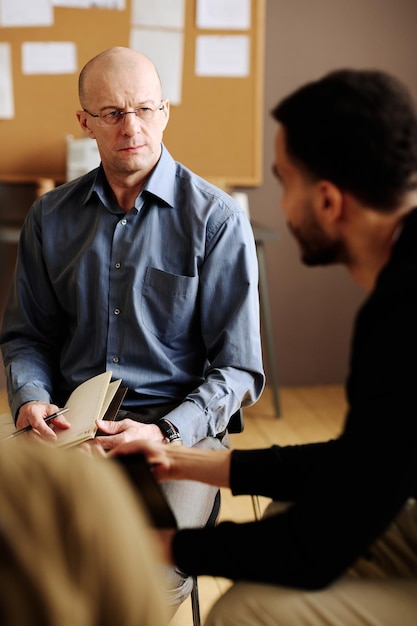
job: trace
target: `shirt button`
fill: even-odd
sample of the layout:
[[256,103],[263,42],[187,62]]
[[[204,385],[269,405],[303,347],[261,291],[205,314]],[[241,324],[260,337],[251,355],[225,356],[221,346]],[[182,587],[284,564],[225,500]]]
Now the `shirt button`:
[[123,226],[127,224],[127,220],[126,219],[122,219],[121,222],[121,223]]
[[121,265],[121,264],[120,262],[116,262],[115,264],[115,268],[118,269],[120,269]]
[[116,357],[113,357],[112,361],[114,362],[112,363],[119,363],[120,360],[118,356],[114,356]]
[[118,308],[114,309],[114,313],[115,315],[119,315],[121,311],[119,310],[121,309]]

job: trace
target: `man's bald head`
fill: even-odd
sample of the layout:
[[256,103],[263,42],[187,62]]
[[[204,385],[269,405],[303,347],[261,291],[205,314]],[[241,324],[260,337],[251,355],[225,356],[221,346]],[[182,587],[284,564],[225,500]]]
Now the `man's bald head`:
[[139,74],[146,76],[151,85],[159,92],[159,97],[162,98],[162,88],[160,78],[153,62],[143,54],[132,49],[124,47],[114,47],[100,53],[87,62],[81,71],[79,77],[79,98],[82,108],[86,107],[92,96],[91,91],[95,89],[95,83],[97,78],[110,73],[129,72]]

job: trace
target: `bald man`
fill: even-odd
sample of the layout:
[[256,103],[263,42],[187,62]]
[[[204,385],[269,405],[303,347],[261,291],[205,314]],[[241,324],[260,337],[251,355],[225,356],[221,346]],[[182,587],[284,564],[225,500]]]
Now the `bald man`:
[[[78,121],[84,133],[98,144],[101,166],[78,179],[58,187],[35,202],[28,215],[21,234],[15,284],[2,329],[1,344],[7,375],[10,408],[18,428],[32,424],[31,436],[54,443],[57,429],[71,427],[63,415],[55,420],[52,430],[43,419],[64,404],[71,391],[86,379],[110,369],[115,379],[121,378],[128,391],[116,422],[104,424],[94,443],[107,449],[137,438],[217,450],[227,446],[227,426],[230,416],[240,407],[256,402],[264,386],[259,329],[256,253],[252,231],[246,216],[233,199],[174,160],[161,141],[169,119],[170,105],[164,97],[156,68],[148,58],[133,50],[119,47],[104,51],[87,63],[80,73]],[[216,488],[189,481],[164,483],[163,487],[181,527],[204,526],[212,509]],[[176,607],[191,591],[191,580],[172,569],[169,574],[170,601]]]

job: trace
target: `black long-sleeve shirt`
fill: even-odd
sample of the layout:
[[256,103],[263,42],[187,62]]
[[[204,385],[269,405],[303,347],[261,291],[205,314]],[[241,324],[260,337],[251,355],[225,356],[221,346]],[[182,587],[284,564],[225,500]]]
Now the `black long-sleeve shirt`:
[[328,442],[283,447],[275,446],[265,450],[233,451],[230,482],[233,494],[256,494],[294,503],[285,513],[253,522],[238,524],[225,521],[212,529],[181,530],[174,539],[173,548],[176,563],[185,573],[213,575],[239,580],[267,582],[307,589],[322,588],[333,581],[348,568],[387,527],[407,500],[417,493],[417,208],[406,219],[389,261],[379,275],[375,289],[362,306],[357,317],[353,335],[349,377],[346,386],[348,409],[344,430],[339,438]]

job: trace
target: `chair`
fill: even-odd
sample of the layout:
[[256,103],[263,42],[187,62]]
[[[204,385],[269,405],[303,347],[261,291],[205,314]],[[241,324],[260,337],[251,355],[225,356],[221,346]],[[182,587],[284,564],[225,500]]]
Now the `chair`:
[[[12,282],[17,252],[17,244],[19,239],[21,227],[28,211],[35,199],[56,185],[53,180],[48,178],[24,176],[0,175],[0,264],[1,268],[0,277],[0,326],[2,320]],[[2,368],[2,360],[0,356],[0,383],[5,384]]]
[[[232,415],[230,419],[229,424],[227,429],[229,433],[234,434],[238,434],[244,431],[244,418],[242,409],[240,409]],[[259,498],[256,494],[251,496],[255,520],[260,520],[262,515],[260,507]]]
[[36,198],[44,194],[55,186],[55,180],[43,177],[19,176],[10,176],[0,176],[0,222],[2,226],[7,226],[20,228],[30,207]]
[[[201,620],[199,603],[198,580],[196,576],[193,579],[193,588],[191,594],[191,600],[193,620],[193,626],[201,626]],[[244,427],[244,418],[242,409],[238,409],[231,417],[228,424],[227,431],[232,434],[237,434],[242,432]],[[220,509],[221,501],[221,497],[220,490],[218,490],[209,518],[206,523],[206,527],[211,527],[216,524]]]
[[19,239],[21,227],[28,211],[35,200],[42,195],[54,187],[55,183],[53,179],[42,177],[37,177],[15,176],[0,176],[0,244],[3,246],[10,244],[14,247],[14,253]]
[[[201,620],[199,603],[198,580],[197,576],[193,576],[193,586],[191,594],[191,601],[193,621],[193,626],[201,626]],[[206,527],[211,527],[215,525],[219,514],[221,502],[221,495],[219,489],[216,494],[212,510],[206,524]]]

